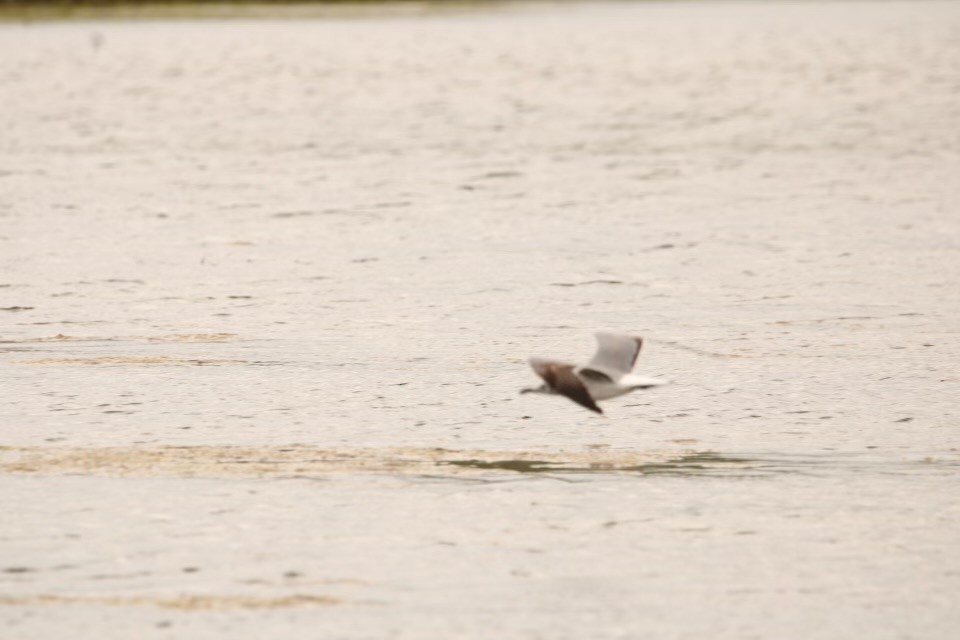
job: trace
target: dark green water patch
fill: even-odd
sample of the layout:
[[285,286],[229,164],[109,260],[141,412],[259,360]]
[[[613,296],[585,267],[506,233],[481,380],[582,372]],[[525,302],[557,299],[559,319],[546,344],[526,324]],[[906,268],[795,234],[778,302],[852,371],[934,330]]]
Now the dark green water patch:
[[564,474],[620,474],[690,476],[717,475],[751,476],[764,475],[783,471],[761,461],[709,452],[698,452],[663,461],[631,465],[619,465],[600,462],[586,465],[561,461],[528,460],[522,459],[486,460],[471,459],[443,461],[436,463],[440,466],[453,466],[485,470],[500,470],[531,474],[543,473]]
[[569,470],[569,467],[557,466],[560,463],[532,460],[509,460],[487,461],[471,459],[473,460],[464,460],[442,461],[437,464],[480,469],[490,469],[516,471],[522,473],[533,473],[564,470]]
[[683,456],[663,462],[621,467],[619,471],[639,473],[645,475],[696,475],[719,474],[754,475],[774,472],[774,470],[760,461],[708,452],[700,452]]

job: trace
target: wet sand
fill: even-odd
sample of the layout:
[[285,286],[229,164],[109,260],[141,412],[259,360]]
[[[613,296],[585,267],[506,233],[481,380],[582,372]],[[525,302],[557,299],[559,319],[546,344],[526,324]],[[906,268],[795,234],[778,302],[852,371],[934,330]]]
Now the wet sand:
[[[505,5],[432,15],[298,20],[84,21],[0,25],[0,479],[7,516],[0,523],[0,636],[14,639],[134,637],[525,638],[952,638],[960,622],[960,537],[957,318],[960,313],[960,3],[670,3]],[[646,335],[639,371],[671,379],[674,385],[608,402],[604,419],[561,399],[516,394],[534,380],[524,361],[531,355],[586,359],[598,328]]]

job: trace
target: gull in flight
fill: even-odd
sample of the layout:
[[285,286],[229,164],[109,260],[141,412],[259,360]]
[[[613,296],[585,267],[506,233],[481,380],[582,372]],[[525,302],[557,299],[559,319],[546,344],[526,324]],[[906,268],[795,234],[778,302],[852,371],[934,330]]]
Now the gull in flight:
[[642,346],[642,338],[608,333],[597,333],[598,350],[586,366],[577,366],[561,362],[534,358],[529,359],[530,365],[543,382],[539,387],[521,389],[521,393],[540,393],[554,395],[562,395],[596,413],[604,413],[596,402],[623,395],[637,389],[644,389],[667,384],[664,380],[633,375],[632,371]]

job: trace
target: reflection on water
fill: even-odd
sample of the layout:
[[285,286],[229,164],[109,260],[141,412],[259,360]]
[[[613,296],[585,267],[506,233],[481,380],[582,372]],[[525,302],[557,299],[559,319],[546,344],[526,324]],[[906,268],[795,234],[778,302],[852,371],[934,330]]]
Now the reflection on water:
[[[960,468],[960,456],[954,450],[904,457],[874,452],[727,453],[705,450],[660,451],[628,449],[611,449],[582,451],[454,449],[431,447],[327,448],[298,445],[255,447],[206,445],[200,446],[69,447],[65,446],[27,447],[0,446],[0,473],[27,473],[162,477],[307,477],[348,473],[437,476],[450,477],[506,475],[560,475],[636,477],[665,476],[749,478],[787,475],[817,477],[900,475],[956,475]],[[120,409],[108,408],[104,412],[116,413]]]
[[582,474],[586,473],[605,474],[613,473],[626,474],[687,476],[719,475],[758,475],[774,471],[758,460],[724,455],[712,452],[696,452],[668,460],[648,463],[620,465],[600,462],[587,465],[554,461],[516,459],[494,460],[481,460],[475,459],[442,461],[437,464],[441,466],[450,465],[474,469],[515,471],[521,473],[561,473]]
[[812,475],[865,472],[899,475],[910,475],[920,473],[937,473],[952,474],[960,470],[960,458],[930,456],[915,460],[889,460],[877,456],[852,453],[814,455],[766,454],[755,456],[728,455],[715,452],[703,451],[680,456],[670,460],[630,465],[595,463],[587,465],[554,461],[516,459],[490,460],[473,459],[438,461],[439,466],[450,465],[474,469],[514,471],[519,473],[622,474],[681,476],[757,477],[783,474]]

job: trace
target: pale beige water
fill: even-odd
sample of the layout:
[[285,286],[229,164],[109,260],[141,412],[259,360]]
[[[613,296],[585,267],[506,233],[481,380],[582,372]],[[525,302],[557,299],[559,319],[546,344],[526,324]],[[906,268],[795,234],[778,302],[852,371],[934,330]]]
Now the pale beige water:
[[[507,6],[449,15],[354,20],[52,23],[0,26],[0,491],[0,620],[3,638],[211,637],[438,638],[953,638],[960,623],[960,429],[957,425],[960,203],[960,3],[682,3]],[[608,402],[606,420],[561,399],[516,395],[534,380],[524,362],[530,354],[587,359],[597,328],[647,335],[640,373],[668,377],[673,386]]]

